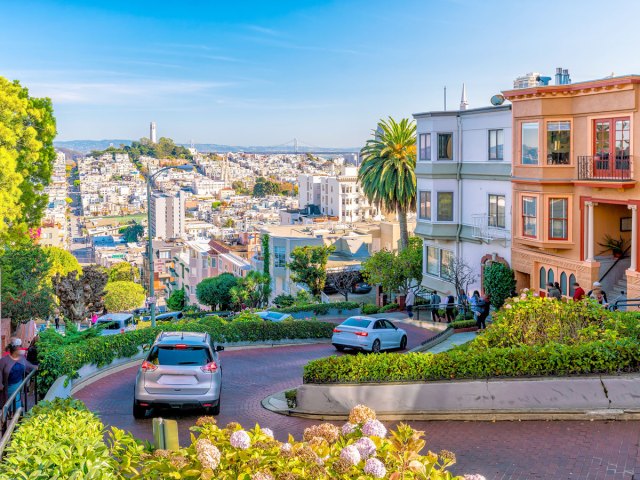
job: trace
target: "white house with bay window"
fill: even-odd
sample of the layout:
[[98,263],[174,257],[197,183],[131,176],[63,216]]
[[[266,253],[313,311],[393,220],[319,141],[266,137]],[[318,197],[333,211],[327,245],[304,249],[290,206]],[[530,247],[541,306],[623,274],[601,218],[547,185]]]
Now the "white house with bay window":
[[442,294],[455,294],[453,285],[447,281],[446,268],[454,258],[461,258],[475,271],[476,279],[469,287],[470,291],[481,290],[483,265],[492,260],[511,264],[511,194],[512,124],[511,105],[505,105],[467,110],[464,96],[460,111],[437,111],[413,114],[417,124],[417,222],[415,233],[422,238],[424,247],[423,286],[429,290],[435,290]]

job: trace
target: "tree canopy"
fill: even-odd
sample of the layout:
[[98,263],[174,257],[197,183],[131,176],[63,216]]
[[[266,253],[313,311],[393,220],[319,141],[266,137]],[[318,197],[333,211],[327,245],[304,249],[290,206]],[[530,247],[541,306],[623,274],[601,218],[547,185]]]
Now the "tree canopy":
[[124,228],[122,232],[123,240],[127,243],[135,243],[141,240],[144,234],[144,229],[143,225],[135,223]]
[[252,196],[260,198],[271,195],[277,195],[281,194],[281,189],[280,185],[276,182],[268,180],[263,177],[258,177],[255,184],[253,188]]
[[506,265],[498,262],[492,262],[484,268],[484,279],[483,284],[485,291],[490,297],[491,305],[497,309],[501,308],[507,298],[509,298],[514,293],[516,286],[515,276],[513,270]]
[[238,279],[237,285],[231,288],[230,293],[231,299],[234,305],[241,307],[243,305],[250,308],[254,308],[261,307],[267,303],[272,290],[269,275],[256,271],[249,271],[246,277]]
[[399,253],[391,252],[387,250],[378,251],[362,264],[361,270],[364,276],[370,283],[374,284],[381,285],[384,291],[389,293],[396,292],[406,294],[411,286],[422,281],[422,262],[423,252],[421,239],[417,237],[411,237],[407,248]]
[[167,307],[172,311],[182,311],[185,306],[185,293],[184,289],[180,289],[172,291],[170,296],[166,299]]
[[327,276],[326,267],[330,255],[336,248],[332,246],[303,246],[294,248],[291,252],[291,261],[288,265],[291,272],[291,277],[294,282],[300,282],[306,284],[309,288],[314,296],[318,296],[324,288]]
[[140,278],[140,274],[138,268],[130,264],[129,262],[124,261],[122,262],[118,262],[108,269],[108,280],[111,284],[111,282],[125,281],[132,282],[138,282]]
[[217,276],[205,279],[196,286],[196,295],[199,302],[210,307],[214,310],[219,306],[222,310],[226,310],[231,307],[232,301],[230,290],[237,284],[238,279],[230,273],[223,273]]
[[371,203],[390,212],[396,212],[399,220],[401,237],[401,249],[407,248],[409,240],[407,221],[407,213],[415,210],[417,185],[415,172],[416,162],[416,126],[414,122],[403,118],[399,123],[389,116],[389,120],[381,120],[373,132],[373,137],[367,141],[361,152],[363,160],[358,173],[358,178],[362,186],[363,192]]
[[46,255],[49,261],[51,266],[48,273],[48,277],[51,278],[57,274],[64,276],[71,272],[76,271],[80,276],[82,273],[82,268],[75,256],[74,256],[69,252],[63,249],[52,246],[44,247],[42,249]]
[[48,201],[48,197],[43,190],[50,182],[55,155],[53,140],[56,134],[56,124],[50,99],[30,97],[28,90],[16,81],[12,82],[0,76],[0,238],[22,241],[27,239],[28,229],[38,228]]
[[119,312],[129,311],[142,306],[146,298],[144,288],[139,284],[129,281],[117,281],[107,283],[105,290],[104,305],[108,312],[114,313]]

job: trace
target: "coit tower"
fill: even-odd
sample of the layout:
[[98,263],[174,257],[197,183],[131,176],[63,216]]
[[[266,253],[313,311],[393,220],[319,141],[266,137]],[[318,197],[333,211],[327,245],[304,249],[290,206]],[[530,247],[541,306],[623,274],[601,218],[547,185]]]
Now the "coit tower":
[[153,144],[157,143],[156,123],[155,122],[151,122],[150,125],[150,139]]

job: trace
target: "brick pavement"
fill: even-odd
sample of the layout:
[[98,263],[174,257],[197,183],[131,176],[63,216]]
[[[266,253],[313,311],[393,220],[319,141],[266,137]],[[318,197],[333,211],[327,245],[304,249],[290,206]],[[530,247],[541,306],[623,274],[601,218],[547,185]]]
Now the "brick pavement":
[[[409,422],[413,427],[426,432],[427,447],[434,451],[445,449],[455,452],[459,462],[451,469],[455,473],[482,473],[487,479],[504,480],[543,479],[630,480],[633,473],[640,475],[640,422],[584,421],[543,422],[475,422],[434,421],[430,422]],[[217,420],[222,424],[236,420],[250,429],[255,423],[272,428],[279,439],[284,440],[289,432],[299,439],[304,429],[315,421],[279,415],[262,408],[260,401],[271,393],[294,387],[300,383],[303,366],[307,361],[336,353],[329,344],[310,345],[228,351],[221,354],[223,376],[222,411]],[[133,388],[137,366],[100,380],[78,392],[75,397],[84,401],[90,409],[98,413],[106,424],[129,430],[139,438],[151,440],[151,419],[134,420],[131,413]],[[178,418],[182,445],[189,442],[188,426],[194,425],[198,412],[177,414],[169,412],[159,412],[164,418]],[[410,325],[403,325],[410,337],[409,348],[413,347],[434,334]]]

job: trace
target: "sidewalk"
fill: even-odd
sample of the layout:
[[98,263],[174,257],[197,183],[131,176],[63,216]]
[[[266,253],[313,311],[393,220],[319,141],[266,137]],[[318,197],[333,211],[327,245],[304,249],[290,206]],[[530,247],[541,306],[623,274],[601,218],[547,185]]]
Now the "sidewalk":
[[467,343],[475,339],[477,336],[476,332],[465,332],[461,333],[455,333],[440,343],[427,350],[428,353],[440,353],[452,349],[453,347]]

